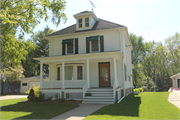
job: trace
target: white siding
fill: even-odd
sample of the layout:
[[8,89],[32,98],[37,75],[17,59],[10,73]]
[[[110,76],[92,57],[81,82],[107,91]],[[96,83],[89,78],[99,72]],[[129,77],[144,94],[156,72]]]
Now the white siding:
[[96,21],[94,20],[92,16],[90,17],[91,19],[91,26],[93,27]]
[[119,85],[117,86],[121,86],[122,89],[123,85],[123,68],[122,64],[123,66],[122,62],[122,58],[121,60],[117,60],[117,78],[119,81]]
[[95,63],[93,62],[92,64],[91,62],[89,66],[90,70],[90,87],[99,87],[99,77],[98,76],[99,74],[98,69],[99,71],[98,64],[99,63]]

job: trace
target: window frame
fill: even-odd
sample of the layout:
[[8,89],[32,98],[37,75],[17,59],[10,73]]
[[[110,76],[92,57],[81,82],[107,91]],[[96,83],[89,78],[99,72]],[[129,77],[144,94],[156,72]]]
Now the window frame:
[[[85,19],[85,25],[86,29],[88,27],[90,27],[90,22],[89,21],[90,21],[89,17],[87,17],[83,18]],[[86,18],[88,18],[88,21],[89,22],[86,22]],[[86,26],[86,23],[88,23],[88,26]]]
[[[78,20],[78,28],[84,28],[83,27],[83,18],[80,18]],[[80,24],[79,20],[81,19],[82,20]],[[81,23],[81,27],[80,26]]]
[[68,47],[68,43],[65,44],[65,55],[68,55],[75,54],[75,40],[74,38],[72,43],[73,45],[73,53],[67,53]]
[[100,35],[97,40],[98,42],[98,51],[92,51],[92,46],[93,48],[92,44],[92,41],[89,41],[89,49],[90,53],[93,53],[100,52]]

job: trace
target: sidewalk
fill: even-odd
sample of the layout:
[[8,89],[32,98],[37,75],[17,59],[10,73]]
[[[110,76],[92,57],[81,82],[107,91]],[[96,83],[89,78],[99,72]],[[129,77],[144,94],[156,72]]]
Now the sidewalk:
[[177,107],[180,108],[180,91],[174,91],[170,93],[168,99],[169,102],[173,104]]
[[106,106],[107,105],[109,104],[86,104],[82,103],[84,104],[80,104],[80,106],[74,109],[64,113],[55,117],[49,120],[56,120],[54,119],[59,120],[81,120],[83,119],[94,112],[102,107]]
[[5,96],[0,96],[0,100],[15,99],[20,98],[25,98],[29,95],[7,95]]

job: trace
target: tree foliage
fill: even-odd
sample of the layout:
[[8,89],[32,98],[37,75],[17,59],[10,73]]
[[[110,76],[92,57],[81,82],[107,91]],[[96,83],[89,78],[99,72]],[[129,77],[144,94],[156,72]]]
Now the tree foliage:
[[[63,11],[65,10],[66,2],[63,0],[1,0],[0,2],[1,6],[0,10],[1,26],[1,55],[2,55],[1,59],[1,63],[5,66],[8,62],[13,63],[14,66],[18,66],[20,64],[21,60],[21,59],[25,59],[24,57],[27,53],[28,55],[27,49],[34,48],[33,46],[32,48],[32,43],[29,41],[24,41],[20,40],[23,38],[24,33],[33,33],[33,29],[38,25],[43,18],[46,22],[50,17],[52,19],[51,20],[55,25],[59,25],[62,19],[65,23],[67,19],[66,16]],[[17,31],[19,31],[19,35],[17,37]],[[51,15],[48,15],[49,12],[51,12]],[[19,39],[17,41],[17,38],[21,38]]]
[[[27,56],[26,55],[26,60],[24,60],[23,65],[23,66],[25,69],[24,75],[27,77],[36,76],[34,75],[39,75],[40,73],[40,66],[39,62],[33,59],[33,58],[38,57],[48,57],[49,55],[49,41],[43,38],[46,36],[56,31],[49,28],[50,27],[45,27],[43,31],[40,31],[36,32],[34,36],[31,36],[30,40],[36,45],[36,49],[34,50],[30,50]],[[48,65],[43,65],[43,69],[44,73],[49,73]]]

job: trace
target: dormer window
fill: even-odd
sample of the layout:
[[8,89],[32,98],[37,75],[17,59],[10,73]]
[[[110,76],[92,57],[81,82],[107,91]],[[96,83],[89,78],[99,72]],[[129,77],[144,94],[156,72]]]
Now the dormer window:
[[78,19],[79,28],[82,28],[82,18],[80,19]]
[[85,27],[89,27],[89,17],[88,17],[86,18],[85,19]]

